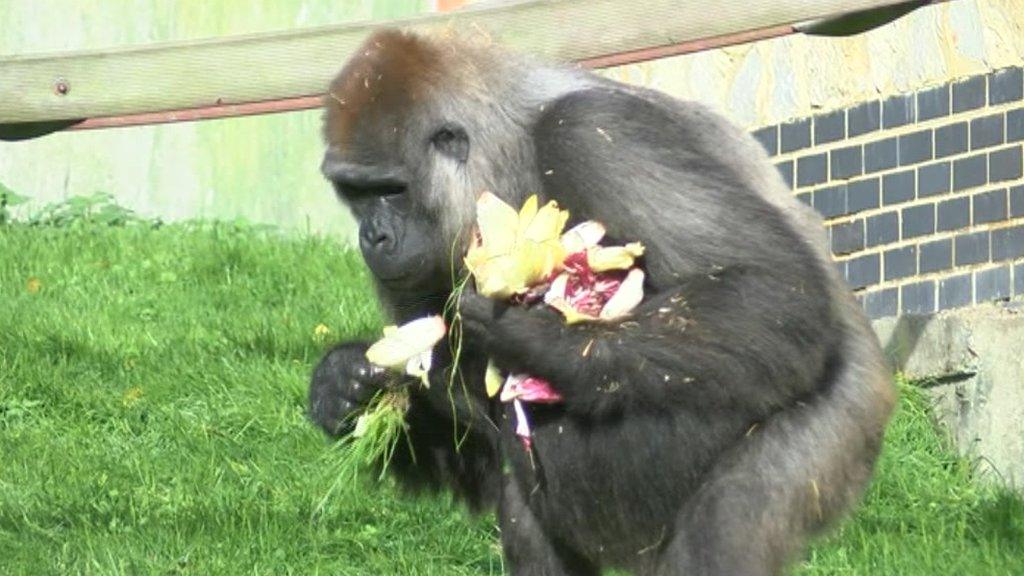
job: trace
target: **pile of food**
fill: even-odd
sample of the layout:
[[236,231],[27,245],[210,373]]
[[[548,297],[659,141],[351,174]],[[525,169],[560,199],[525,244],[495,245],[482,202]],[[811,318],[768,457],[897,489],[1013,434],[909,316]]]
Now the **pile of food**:
[[[530,196],[519,211],[486,191],[477,201],[477,228],[464,262],[480,295],[522,306],[546,305],[560,312],[567,323],[614,321],[628,315],[643,299],[644,272],[635,264],[645,249],[639,242],[623,246],[601,246],[606,230],[600,222],[585,221],[564,232],[570,214],[552,201],[541,207],[536,196]],[[448,333],[442,316],[432,316],[415,320],[401,327],[386,327],[383,338],[368,349],[367,360],[397,373],[418,378],[423,386],[428,386],[433,347]],[[525,373],[506,373],[489,364],[485,380],[488,395],[513,404],[516,417],[516,432],[527,450],[531,449],[531,431],[527,411],[528,404],[562,402],[557,389],[544,379]],[[359,418],[352,436],[355,443],[366,437],[375,445],[387,445],[378,435],[403,428],[395,424],[402,414],[394,408],[407,405],[407,388],[398,387],[382,392]],[[386,425],[382,410],[387,410]]]

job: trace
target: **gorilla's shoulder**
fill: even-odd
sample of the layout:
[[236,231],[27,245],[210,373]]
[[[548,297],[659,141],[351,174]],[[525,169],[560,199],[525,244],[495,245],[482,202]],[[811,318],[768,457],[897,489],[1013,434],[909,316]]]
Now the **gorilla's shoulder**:
[[761,150],[746,132],[717,112],[700,102],[681,100],[651,90],[608,82],[566,93],[548,104],[533,126],[533,140],[541,156],[560,150],[580,154],[603,154],[616,150],[643,160],[666,159],[662,154],[675,155],[668,164],[674,164],[683,157],[688,157],[700,164],[711,162],[720,173],[752,169],[763,156]]

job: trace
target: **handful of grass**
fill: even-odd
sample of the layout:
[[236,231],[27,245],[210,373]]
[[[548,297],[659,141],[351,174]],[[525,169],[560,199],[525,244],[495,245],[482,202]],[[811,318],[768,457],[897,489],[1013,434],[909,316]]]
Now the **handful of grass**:
[[338,489],[345,485],[351,485],[357,480],[360,472],[379,465],[378,481],[384,478],[398,442],[407,429],[405,416],[409,403],[409,393],[407,388],[385,388],[375,395],[362,414],[358,417],[354,431],[342,439],[329,456],[333,468],[338,470],[329,489],[316,506],[315,516],[322,513],[328,502]]
[[380,479],[383,477],[392,458],[398,442],[407,429],[405,414],[409,405],[409,391],[405,388],[382,390],[371,400],[364,413],[358,417],[354,431],[343,439],[338,464],[342,470],[354,473],[380,464]]
[[[392,386],[386,387],[376,394],[356,420],[354,431],[344,438],[339,446],[340,454],[338,465],[344,475],[355,475],[361,470],[379,465],[382,479],[393,456],[398,442],[407,429],[405,415],[409,405],[409,390],[404,381]],[[432,348],[446,335],[447,329],[441,316],[431,316],[410,322],[400,327],[389,326],[384,329],[384,337],[372,345],[366,352],[367,359],[374,364],[386,368],[397,375],[416,377],[422,386],[429,387],[428,375],[432,362]]]

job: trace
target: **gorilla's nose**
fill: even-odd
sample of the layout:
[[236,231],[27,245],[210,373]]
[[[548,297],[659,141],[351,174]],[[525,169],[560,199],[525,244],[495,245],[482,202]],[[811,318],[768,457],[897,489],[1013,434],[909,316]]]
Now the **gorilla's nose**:
[[387,252],[393,248],[395,243],[394,236],[390,231],[380,227],[370,226],[364,228],[360,235],[361,246],[364,251]]

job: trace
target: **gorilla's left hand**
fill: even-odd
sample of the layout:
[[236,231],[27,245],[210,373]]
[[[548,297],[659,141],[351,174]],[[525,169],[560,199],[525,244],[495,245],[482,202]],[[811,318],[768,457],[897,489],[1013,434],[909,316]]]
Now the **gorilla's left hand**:
[[389,377],[386,370],[369,362],[365,355],[368,345],[364,342],[347,342],[335,346],[322,359],[314,371],[309,392],[309,415],[328,435],[339,437],[349,433],[354,427],[354,416],[361,412],[379,390],[387,384]]
[[548,307],[541,304],[530,307],[516,306],[503,301],[490,299],[468,289],[460,297],[459,306],[464,334],[467,340],[493,357],[516,363],[516,350],[523,350],[523,345],[541,336],[567,328],[559,313]]
[[608,330],[600,331],[593,327],[567,324],[558,312],[542,304],[527,307],[514,305],[482,296],[467,289],[460,297],[459,308],[465,341],[482,352],[501,368],[514,372],[523,372],[547,378],[555,388],[566,393],[565,385],[572,381],[573,369],[578,363],[572,358],[579,355],[579,343]]

